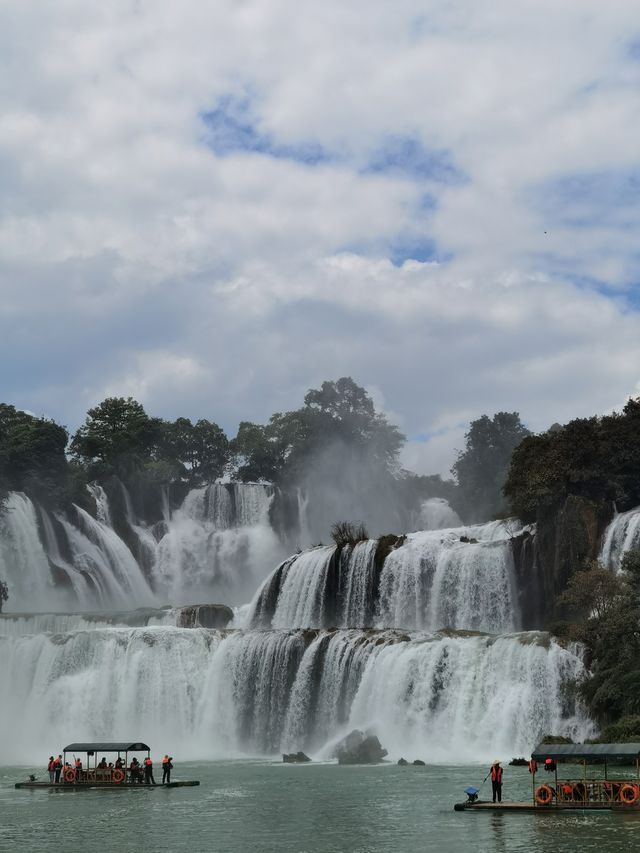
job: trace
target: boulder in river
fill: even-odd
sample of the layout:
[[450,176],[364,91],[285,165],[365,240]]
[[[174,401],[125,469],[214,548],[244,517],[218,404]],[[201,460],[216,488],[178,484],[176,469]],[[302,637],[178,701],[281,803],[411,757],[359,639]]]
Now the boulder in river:
[[397,764],[400,766],[408,766],[409,762],[405,759],[402,757],[398,760]]
[[304,752],[300,751],[296,753],[283,754],[283,763],[304,763],[311,762],[311,758],[307,756]]
[[233,611],[228,606],[219,604],[200,604],[198,605],[186,606],[178,609],[177,622],[177,627],[188,628],[194,628],[201,627],[220,630],[226,628],[228,624],[233,618]]
[[354,730],[335,747],[335,754],[339,764],[376,764],[381,762],[388,753],[381,745],[379,739],[374,734],[366,734],[359,730]]
[[426,764],[423,760],[417,759],[412,762],[414,766],[426,766]]
[[523,758],[514,758],[509,762],[509,766],[526,766],[529,764],[528,763],[527,759]]

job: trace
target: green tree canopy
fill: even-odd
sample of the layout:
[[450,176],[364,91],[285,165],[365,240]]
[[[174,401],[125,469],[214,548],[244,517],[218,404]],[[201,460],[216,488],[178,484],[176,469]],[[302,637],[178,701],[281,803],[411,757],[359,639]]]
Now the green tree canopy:
[[491,418],[485,415],[471,422],[469,430],[466,434],[466,445],[464,451],[459,452],[458,457],[451,470],[459,487],[458,499],[465,519],[470,522],[484,521],[505,511],[506,507],[502,492],[514,449],[531,433],[522,423],[518,413],[499,412]]
[[88,411],[86,420],[74,436],[71,443],[71,450],[75,457],[87,467],[90,477],[104,476],[113,473],[125,478],[142,468],[146,460],[152,459],[162,432],[161,420],[149,417],[141,404],[131,398],[106,398],[102,403]]
[[384,415],[376,412],[373,402],[365,390],[347,376],[336,381],[324,382],[320,389],[312,389],[305,395],[303,408],[285,413],[275,413],[264,426],[246,422],[242,422],[232,447],[239,464],[239,474],[244,480],[265,479],[281,482],[298,476],[321,451],[338,443],[349,448],[353,454],[389,472],[397,466],[398,455],[405,438],[396,427],[388,422]]
[[46,418],[39,418],[6,404],[0,404],[0,494],[10,490],[23,490],[44,500],[54,500],[65,487],[68,466],[65,453],[68,436],[65,428]]
[[527,437],[514,452],[504,491],[514,512],[525,520],[533,520],[540,510],[557,506],[569,495],[577,495],[598,501],[616,501],[620,509],[627,509],[640,503],[640,398],[628,401],[622,412],[605,416],[573,420],[562,427],[555,425],[545,433]]
[[158,455],[174,466],[175,474],[192,482],[211,482],[222,475],[229,458],[229,442],[221,427],[205,419],[200,419],[194,424],[188,418],[179,418],[173,422],[162,422]]

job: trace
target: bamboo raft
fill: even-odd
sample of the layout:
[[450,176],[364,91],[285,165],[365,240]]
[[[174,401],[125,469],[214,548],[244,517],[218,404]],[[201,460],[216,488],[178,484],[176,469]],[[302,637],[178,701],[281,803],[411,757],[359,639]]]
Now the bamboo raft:
[[149,790],[155,788],[174,788],[199,786],[200,782],[196,780],[182,780],[163,784],[159,783],[155,784],[134,784],[130,783],[122,784],[117,784],[107,781],[103,782],[97,781],[93,781],[85,783],[71,784],[64,782],[54,783],[34,781],[35,782],[28,781],[15,783],[15,789],[45,789],[73,791],[103,789],[116,790]]

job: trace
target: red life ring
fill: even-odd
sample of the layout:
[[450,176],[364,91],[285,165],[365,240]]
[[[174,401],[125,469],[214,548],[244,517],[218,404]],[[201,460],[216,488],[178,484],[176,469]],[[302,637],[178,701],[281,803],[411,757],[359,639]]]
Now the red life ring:
[[621,802],[627,805],[632,805],[636,803],[640,796],[640,791],[637,785],[625,784],[620,789],[619,795]]
[[64,778],[65,782],[70,783],[75,782],[76,778],[76,773],[75,769],[69,767],[64,770]]
[[125,772],[121,769],[117,768],[113,770],[112,776],[112,780],[115,784],[119,784],[123,782],[125,778]]
[[551,787],[547,785],[543,785],[536,789],[535,796],[536,802],[540,805],[546,805],[550,804],[553,798],[553,791]]

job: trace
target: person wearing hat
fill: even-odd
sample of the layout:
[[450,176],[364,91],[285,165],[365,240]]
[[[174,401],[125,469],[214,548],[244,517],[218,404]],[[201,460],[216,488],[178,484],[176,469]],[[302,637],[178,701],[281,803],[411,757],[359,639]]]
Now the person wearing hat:
[[496,797],[499,804],[501,802],[502,788],[502,782],[503,770],[499,760],[495,760],[492,765],[490,773],[491,775],[493,799],[493,803],[496,803]]

